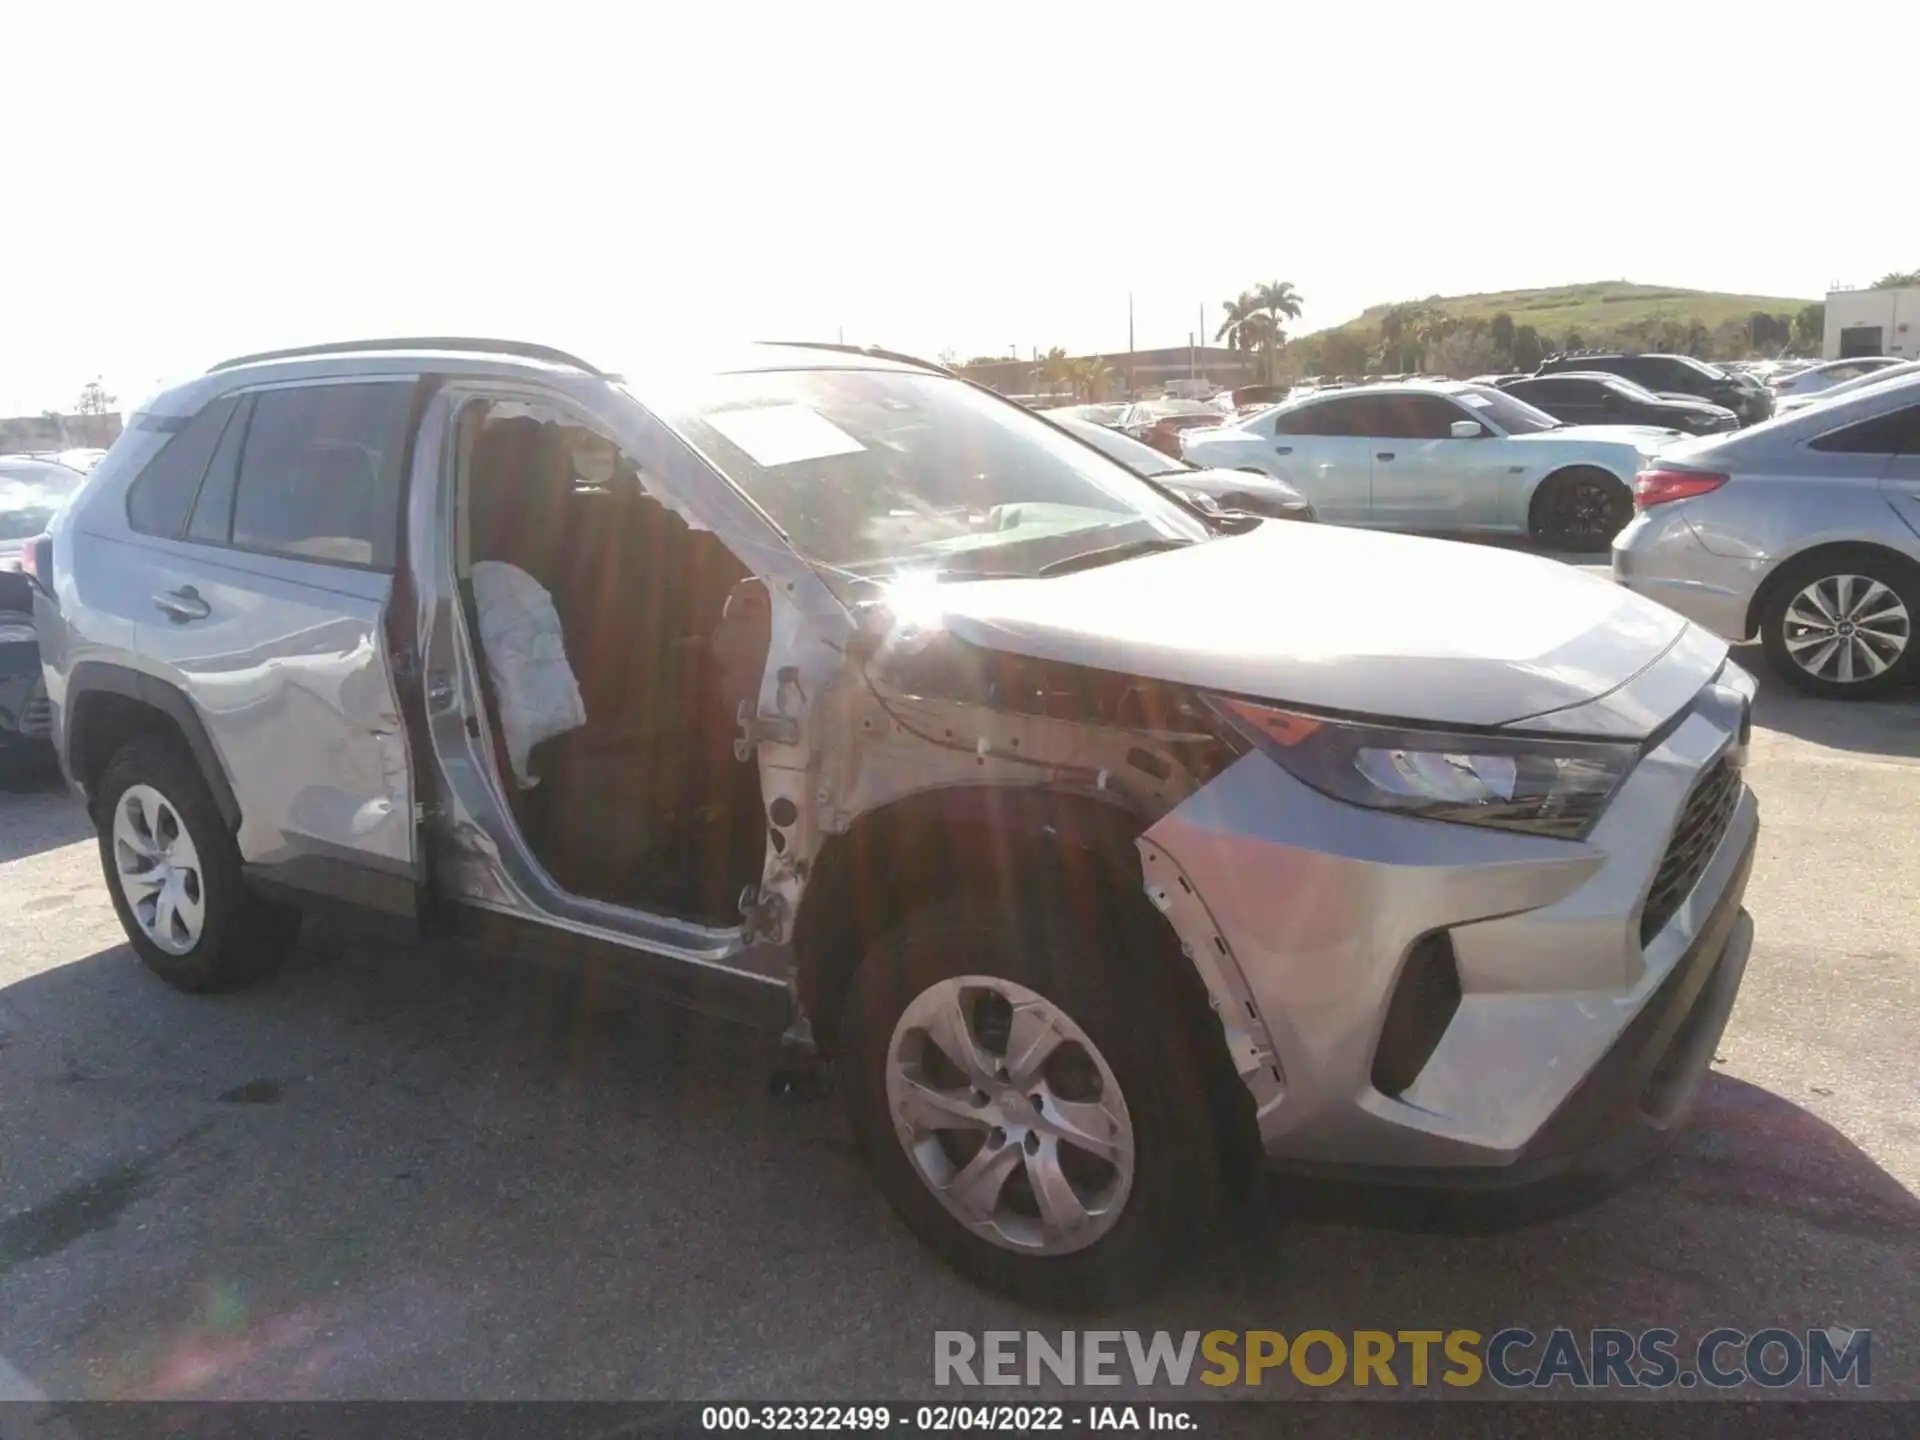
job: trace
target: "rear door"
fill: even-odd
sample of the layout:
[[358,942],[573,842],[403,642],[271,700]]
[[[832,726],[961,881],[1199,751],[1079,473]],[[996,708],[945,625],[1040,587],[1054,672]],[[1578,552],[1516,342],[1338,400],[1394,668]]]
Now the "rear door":
[[1364,396],[1336,396],[1277,415],[1273,443],[1276,472],[1304,494],[1324,523],[1366,524],[1371,514],[1372,444],[1365,432],[1370,420]]
[[[386,627],[401,543],[401,517],[417,376],[360,376],[262,387],[213,402],[226,410],[182,529],[146,546],[150,608],[138,624],[141,648],[193,705],[226,767],[242,816],[238,837],[242,860],[254,877],[402,914],[416,913],[426,860],[416,832],[414,766]],[[129,514],[138,515],[138,481]]]

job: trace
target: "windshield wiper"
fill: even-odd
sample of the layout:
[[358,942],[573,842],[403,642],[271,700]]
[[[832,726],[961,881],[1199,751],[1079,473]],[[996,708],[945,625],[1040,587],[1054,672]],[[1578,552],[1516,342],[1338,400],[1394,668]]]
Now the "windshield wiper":
[[1077,553],[1042,565],[1033,573],[1043,577],[1094,567],[1165,550],[1184,548],[1198,542],[1163,536],[1154,536]]

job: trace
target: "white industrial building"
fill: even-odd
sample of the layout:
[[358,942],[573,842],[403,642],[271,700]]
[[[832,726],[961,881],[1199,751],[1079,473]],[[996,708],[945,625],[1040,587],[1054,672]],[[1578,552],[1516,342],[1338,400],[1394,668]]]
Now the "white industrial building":
[[1920,285],[1894,289],[1843,289],[1830,292],[1825,299],[1823,357],[1828,359],[1881,355],[1920,358]]

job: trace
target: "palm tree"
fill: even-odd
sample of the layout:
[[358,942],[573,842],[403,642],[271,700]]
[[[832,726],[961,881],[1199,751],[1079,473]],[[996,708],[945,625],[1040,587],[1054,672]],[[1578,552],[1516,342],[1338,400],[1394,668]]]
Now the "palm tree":
[[1277,281],[1262,285],[1255,291],[1255,298],[1260,309],[1273,316],[1276,322],[1297,320],[1303,309],[1303,298],[1297,292],[1291,282]]
[[1247,326],[1260,312],[1259,302],[1252,292],[1244,291],[1237,297],[1223,303],[1224,319],[1215,336],[1234,350],[1248,352],[1253,348]]
[[1254,301],[1268,321],[1260,338],[1264,363],[1264,377],[1267,383],[1272,384],[1275,357],[1287,340],[1283,324],[1298,318],[1303,308],[1303,300],[1291,282],[1276,281],[1259,286],[1254,293]]

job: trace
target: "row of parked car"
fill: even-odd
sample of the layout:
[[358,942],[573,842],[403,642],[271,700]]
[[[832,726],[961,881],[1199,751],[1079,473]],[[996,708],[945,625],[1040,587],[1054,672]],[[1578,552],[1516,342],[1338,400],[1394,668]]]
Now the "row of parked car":
[[44,531],[60,508],[69,500],[105,452],[97,449],[75,449],[57,452],[0,455],[0,772],[36,762],[43,752],[49,735],[50,718],[33,621],[31,588],[21,563],[26,544]]
[[1185,426],[1173,437],[1183,459],[1216,497],[1253,474],[1287,486],[1321,522],[1428,533],[1526,536],[1551,551],[1611,553],[1616,578],[1737,641],[1758,637],[1781,677],[1804,691],[1831,698],[1864,698],[1898,685],[1913,671],[1912,620],[1920,599],[1920,362],[1871,356],[1808,366],[1770,377],[1724,370],[1684,356],[1584,354],[1554,357],[1532,375],[1331,386],[1215,423]]

